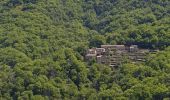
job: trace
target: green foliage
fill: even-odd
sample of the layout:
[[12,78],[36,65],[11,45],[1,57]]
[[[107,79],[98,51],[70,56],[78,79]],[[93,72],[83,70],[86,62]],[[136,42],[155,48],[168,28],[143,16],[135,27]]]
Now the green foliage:
[[[55,99],[74,100],[78,99],[79,100],[128,100],[161,100],[170,98],[170,48],[165,48],[170,46],[170,0],[1,0],[0,3],[0,99],[5,100],[51,100]],[[136,44],[143,48],[153,48],[163,50],[155,54],[149,55],[148,54],[147,61],[141,64],[133,64],[129,61],[125,59],[124,63],[116,69],[113,69],[108,66],[94,63],[93,61],[89,64],[84,61],[84,57],[87,48],[98,47],[103,44]]]

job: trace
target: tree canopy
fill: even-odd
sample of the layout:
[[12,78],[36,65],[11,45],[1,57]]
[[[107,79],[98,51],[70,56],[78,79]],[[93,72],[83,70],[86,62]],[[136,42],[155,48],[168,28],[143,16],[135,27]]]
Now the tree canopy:
[[[170,15],[170,0],[1,0],[0,3],[0,99],[5,100],[51,100],[60,99],[87,100],[85,99],[94,100],[98,99],[105,100],[157,100],[169,100],[170,96]],[[88,48],[97,47],[103,44],[123,44],[127,45],[136,44],[141,48],[162,50],[154,54],[147,55],[147,61],[143,63],[134,64],[130,62],[126,62],[114,70],[111,67],[93,62],[89,64],[84,61],[84,56]]]

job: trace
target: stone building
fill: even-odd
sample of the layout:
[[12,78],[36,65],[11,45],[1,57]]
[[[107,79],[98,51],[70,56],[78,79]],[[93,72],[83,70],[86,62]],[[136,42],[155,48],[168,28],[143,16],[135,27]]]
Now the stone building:
[[132,61],[132,62],[145,61],[145,57],[148,52],[149,54],[149,50],[145,49],[139,49],[137,45],[126,46],[124,45],[101,45],[101,48],[94,48],[87,50],[87,53],[85,57],[86,61],[88,61],[95,60],[97,63],[102,64],[108,65],[112,67],[115,67],[120,65],[122,61],[126,58]]

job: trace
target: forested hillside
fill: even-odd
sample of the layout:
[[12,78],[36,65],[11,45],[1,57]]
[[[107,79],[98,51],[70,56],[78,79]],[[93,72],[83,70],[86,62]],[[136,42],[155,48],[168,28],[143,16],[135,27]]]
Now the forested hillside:
[[[99,100],[97,99],[106,100],[169,100],[170,96],[170,15],[170,0],[0,0],[0,100],[56,100],[60,99],[69,100]],[[98,47],[102,44],[123,44],[128,45],[135,44],[142,48],[159,49],[160,52],[148,55],[146,62],[139,64],[134,64],[128,61],[126,61],[118,68],[114,70],[108,66],[93,63],[89,64],[84,61],[84,56],[87,49],[93,47]]]

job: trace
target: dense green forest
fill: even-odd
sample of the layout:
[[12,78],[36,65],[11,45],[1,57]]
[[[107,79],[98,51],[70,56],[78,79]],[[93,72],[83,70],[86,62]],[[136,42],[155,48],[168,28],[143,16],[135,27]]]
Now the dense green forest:
[[[142,100],[170,100],[170,46],[170,20],[170,0],[0,0],[0,100],[71,100]],[[86,49],[93,47],[98,47],[102,44],[124,44],[128,45],[135,44],[142,48],[158,49],[162,50],[155,54],[151,54],[147,56],[147,61],[140,64],[134,64],[130,62],[125,62],[120,66],[114,70],[108,66],[94,63],[90,64],[86,63],[83,56],[85,55]]]

